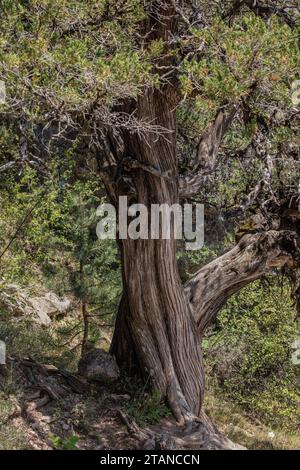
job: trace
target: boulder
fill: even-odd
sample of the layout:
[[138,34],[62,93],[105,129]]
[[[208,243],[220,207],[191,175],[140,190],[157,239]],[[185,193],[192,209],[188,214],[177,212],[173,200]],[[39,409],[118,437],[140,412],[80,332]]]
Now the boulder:
[[52,292],[48,292],[43,296],[36,297],[28,299],[30,304],[35,312],[37,312],[38,316],[42,319],[47,317],[51,319],[56,316],[66,313],[71,307],[71,303],[68,299],[64,298],[60,298]]
[[120,375],[120,371],[118,366],[114,357],[101,349],[93,349],[83,356],[79,362],[78,369],[79,373],[90,381],[94,381],[98,382],[102,384],[110,384],[115,382],[119,379]]
[[12,314],[13,318],[20,318],[24,317],[28,318],[42,326],[48,326],[51,322],[51,318],[65,314],[71,307],[71,302],[66,298],[61,298],[52,292],[48,292],[42,295],[37,296],[33,296],[25,289],[13,284],[7,284],[0,280],[0,307]]

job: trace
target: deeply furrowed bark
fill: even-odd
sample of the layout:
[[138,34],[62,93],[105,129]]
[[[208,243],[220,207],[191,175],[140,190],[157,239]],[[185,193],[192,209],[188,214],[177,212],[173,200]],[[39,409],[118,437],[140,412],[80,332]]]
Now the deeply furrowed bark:
[[[119,240],[122,257],[123,281],[124,292],[119,311],[111,350],[116,356],[119,363],[129,369],[137,366],[142,372],[145,379],[167,399],[178,422],[189,422],[199,415],[203,401],[204,391],[204,376],[202,356],[197,329],[184,293],[176,263],[176,240]],[[159,90],[149,89],[134,103],[124,103],[125,111],[133,113],[139,121],[151,123],[163,130],[162,134],[150,134],[144,136],[124,131],[122,136],[123,146],[121,161],[129,157],[143,165],[139,167],[132,168],[135,198],[133,202],[143,204],[149,209],[152,204],[166,204],[170,206],[179,201],[178,188],[178,167],[176,147],[176,106],[178,97],[176,89],[169,82]],[[154,1],[150,6],[149,18],[145,21],[143,33],[147,34],[147,40],[160,39],[166,42],[174,30],[176,21],[174,2],[166,2]],[[125,194],[119,186],[107,182],[106,187],[112,201],[118,206],[118,196]],[[167,54],[158,65],[165,67],[172,65],[172,57]],[[144,170],[147,165],[158,170],[157,175]],[[168,174],[167,178],[158,175]]]
[[[137,364],[145,371],[145,363],[147,372],[145,378],[150,378],[154,387],[160,390],[168,398],[176,418],[193,419],[192,415],[199,414],[197,403],[193,398],[199,397],[200,407],[203,399],[204,384],[202,358],[194,354],[198,349],[205,330],[229,297],[247,284],[267,274],[274,268],[283,267],[295,268],[299,263],[298,234],[288,230],[282,230],[247,235],[230,251],[202,268],[185,286],[186,303],[182,302],[181,295],[182,291],[176,268],[174,252],[166,256],[159,245],[151,244],[146,248],[143,244],[138,248],[133,246],[134,242],[130,241],[126,249],[134,261],[125,262],[124,283],[131,286],[121,304],[112,350],[127,369]],[[195,395],[198,389],[197,381],[190,383],[191,375],[197,373],[199,379],[200,393]],[[173,305],[181,306],[177,311],[164,306],[169,305],[170,299]],[[178,342],[178,333],[185,334],[187,332],[186,343],[183,338]],[[195,359],[200,367],[193,367]],[[189,387],[180,386],[185,382]],[[189,305],[192,311],[193,319],[190,314]],[[197,325],[198,335],[194,329]],[[194,349],[189,348],[192,344]]]
[[[124,291],[111,350],[120,363],[132,369],[134,358],[143,373],[145,379],[167,399],[178,421],[187,421],[200,414],[204,393],[204,376],[202,356],[197,329],[183,290],[176,263],[176,243],[175,239],[165,240],[120,240],[123,266],[123,279]],[[137,160],[159,168],[162,172],[167,171],[175,176],[177,169],[175,118],[171,104],[163,100],[159,92],[149,91],[139,100],[138,107],[139,117],[154,120],[170,131],[167,137],[161,136],[152,141],[150,146],[140,136],[125,135],[126,154],[133,156]],[[178,202],[178,188],[175,180],[160,178],[137,168],[134,180],[137,197],[135,202],[143,204],[149,208],[152,203],[160,204],[165,203],[171,205]]]
[[[150,381],[153,388],[159,390],[167,399],[175,415],[178,420],[189,419],[192,414],[198,415],[203,401],[204,387],[203,379],[204,375],[199,339],[178,275],[173,248],[169,246],[170,242],[152,240],[140,242],[127,241],[123,249],[125,253],[124,276],[127,292],[127,298],[125,302],[130,308],[126,312],[122,304],[122,313],[126,318],[119,318],[122,323],[126,322],[126,329],[116,330],[112,350],[116,355],[118,360],[127,367],[132,365],[130,349],[126,351],[123,344],[129,337],[140,369],[142,370],[145,381]],[[120,349],[119,340],[123,346]],[[131,363],[128,365],[128,357]]]
[[[204,396],[204,374],[201,347],[201,336],[229,296],[248,283],[264,275],[274,267],[280,267],[292,262],[295,241],[291,232],[283,230],[244,236],[236,247],[198,272],[183,289],[177,268],[175,240],[119,240],[122,257],[124,291],[118,314],[111,351],[127,371],[137,369],[142,372],[145,382],[150,382],[168,401],[176,419],[180,422],[193,421],[200,414]],[[166,204],[170,206],[180,201],[177,180],[176,123],[172,94],[149,90],[138,101],[136,106],[137,118],[154,122],[170,132],[164,136],[149,136],[149,141],[135,134],[123,133],[124,155],[144,164],[133,169],[135,190],[133,202],[143,204],[149,209],[151,204]],[[118,196],[124,194],[117,185],[106,185],[111,198],[117,206]],[[159,170],[157,175],[143,169],[148,165]],[[172,175],[168,178],[160,177],[159,173]]]

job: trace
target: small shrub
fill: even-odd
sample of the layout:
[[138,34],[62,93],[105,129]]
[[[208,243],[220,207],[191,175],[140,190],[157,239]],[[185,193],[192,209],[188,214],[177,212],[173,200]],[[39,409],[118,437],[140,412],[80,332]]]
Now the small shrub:
[[137,424],[141,426],[155,424],[157,423],[164,417],[170,416],[171,414],[170,410],[162,400],[159,391],[155,391],[150,395],[142,395],[138,396],[127,405],[126,411],[129,415]]
[[79,437],[75,435],[73,435],[67,438],[63,439],[56,435],[50,434],[49,439],[51,442],[53,447],[58,450],[78,450],[77,446],[78,440],[79,442]]

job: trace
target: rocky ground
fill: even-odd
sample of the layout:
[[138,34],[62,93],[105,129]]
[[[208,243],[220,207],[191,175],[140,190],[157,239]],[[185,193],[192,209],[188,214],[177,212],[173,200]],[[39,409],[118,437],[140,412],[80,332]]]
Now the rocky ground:
[[[147,409],[156,424],[137,425],[134,419],[147,421],[147,417],[138,415],[142,408],[138,407],[135,397],[127,393],[122,393],[118,386],[104,386],[99,383],[88,383],[83,376],[66,372],[49,365],[42,365],[28,358],[10,359],[7,367],[1,367],[0,382],[2,389],[0,397],[0,449],[39,449],[43,450],[58,449],[82,450],[87,449],[101,450],[151,448],[174,448],[174,434],[180,446],[185,430],[174,431],[176,427],[171,417],[156,417],[155,410]],[[250,449],[261,449],[300,448],[300,441],[295,437],[276,433],[257,422],[242,416],[238,411],[231,408],[229,403],[223,401],[224,414],[220,414],[220,403],[209,394],[207,402],[208,410],[221,431],[233,440]],[[182,448],[197,448],[197,443],[189,440],[188,447],[184,444]],[[18,391],[11,389],[13,383],[18,385]],[[171,432],[172,442],[168,439]],[[153,439],[154,435],[160,438]]]
[[88,384],[84,379],[68,373],[60,372],[52,366],[43,366],[27,358],[11,360],[9,366],[1,371],[0,382],[9,381],[10,367],[14,368],[14,381],[17,381],[19,388],[18,393],[2,394],[0,400],[0,413],[1,417],[0,432],[0,448],[59,449],[131,449],[136,448],[137,442],[128,432],[126,425],[122,421],[122,410],[130,398],[130,395],[113,393],[106,387]]
[[[140,448],[155,449],[173,448],[196,449],[202,446],[211,448],[215,445],[214,441],[207,442],[207,437],[201,427],[190,430],[188,437],[185,429],[178,429],[167,407],[154,395],[149,394],[141,385],[121,377],[119,369],[113,358],[102,349],[93,349],[80,360],[77,373],[73,367],[70,372],[69,367],[61,368],[20,354],[6,358],[6,364],[0,365],[0,449],[104,449],[136,449]],[[233,442],[249,449],[300,449],[299,437],[265,427],[254,418],[246,415],[223,397],[217,397],[212,389],[207,390],[206,411],[223,435],[229,437],[228,445],[237,448]],[[15,286],[0,284],[0,308],[11,313],[13,324],[28,324],[28,319],[44,331],[61,316],[70,315],[71,300],[59,298],[51,292],[30,293]]]

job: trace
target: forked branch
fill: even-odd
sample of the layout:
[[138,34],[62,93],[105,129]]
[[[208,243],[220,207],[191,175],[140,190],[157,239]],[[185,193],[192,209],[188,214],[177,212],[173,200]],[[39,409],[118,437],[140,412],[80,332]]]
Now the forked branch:
[[193,164],[194,168],[193,172],[187,175],[179,177],[179,194],[181,198],[186,198],[195,196],[204,185],[208,183],[209,176],[213,173],[216,168],[219,149],[225,135],[229,129],[237,111],[237,105],[232,105],[227,108],[222,108],[217,114],[215,119],[207,128],[201,138],[197,150],[197,154]]

